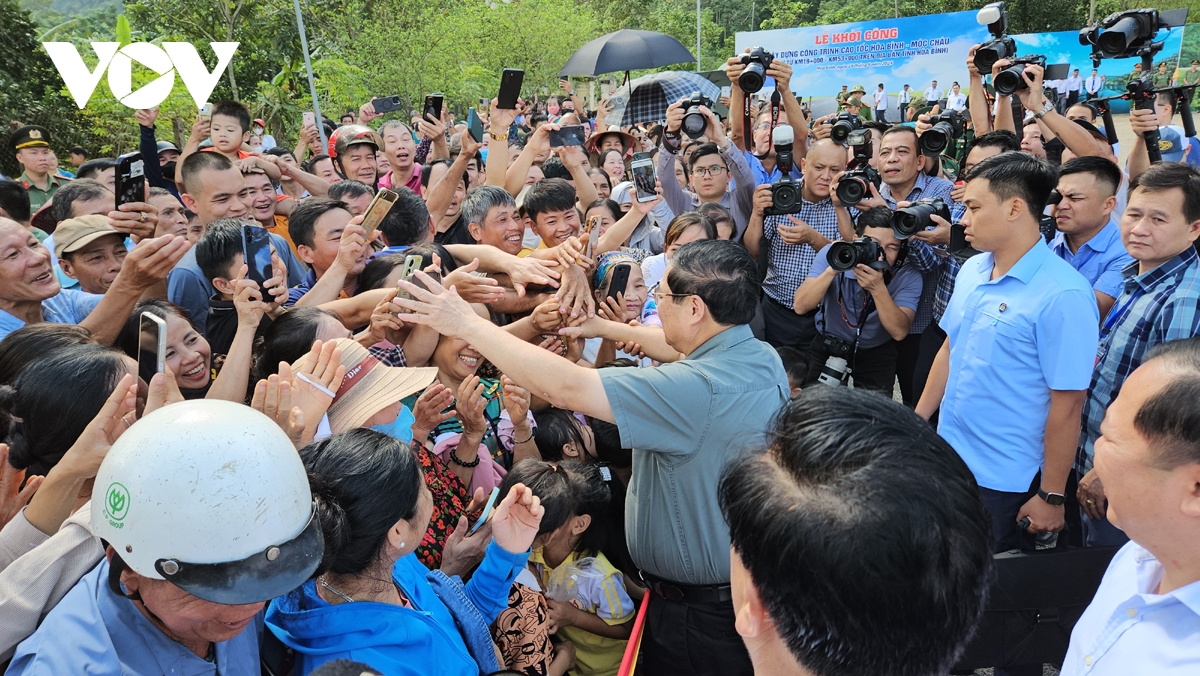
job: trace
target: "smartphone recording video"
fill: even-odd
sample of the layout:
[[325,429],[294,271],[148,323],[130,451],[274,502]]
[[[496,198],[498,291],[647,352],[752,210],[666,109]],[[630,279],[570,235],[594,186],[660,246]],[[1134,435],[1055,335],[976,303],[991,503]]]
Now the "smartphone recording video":
[[145,382],[149,383],[154,374],[164,372],[165,366],[166,339],[166,322],[161,318],[148,312],[143,312],[139,319],[140,333],[138,364],[139,377]]
[[263,292],[263,298],[266,299],[265,290],[265,282],[273,277],[270,231],[255,225],[242,225],[242,231],[244,261],[248,268],[247,279],[255,281]]

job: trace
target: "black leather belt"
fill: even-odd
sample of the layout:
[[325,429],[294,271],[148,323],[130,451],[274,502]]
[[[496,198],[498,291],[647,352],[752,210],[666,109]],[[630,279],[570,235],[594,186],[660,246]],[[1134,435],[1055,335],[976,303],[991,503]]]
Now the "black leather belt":
[[732,599],[731,586],[727,584],[701,586],[687,585],[658,578],[641,571],[639,575],[653,593],[669,601],[684,603],[730,603]]

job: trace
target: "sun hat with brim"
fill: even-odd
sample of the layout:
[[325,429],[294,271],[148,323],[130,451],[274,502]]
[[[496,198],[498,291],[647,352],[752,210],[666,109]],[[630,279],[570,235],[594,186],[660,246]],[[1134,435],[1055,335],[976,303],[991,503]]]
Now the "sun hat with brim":
[[587,148],[589,155],[599,155],[599,147],[605,137],[610,136],[616,136],[620,138],[622,146],[622,155],[625,156],[630,154],[635,147],[636,141],[632,135],[621,130],[620,126],[614,125],[609,125],[606,131],[593,134],[587,141]]
[[77,251],[98,239],[106,236],[117,235],[123,240],[124,236],[109,224],[108,216],[98,215],[86,215],[79,217],[67,219],[59,223],[54,235],[55,241],[55,256],[61,258],[65,254]]
[[[342,348],[341,363],[347,370],[327,412],[331,431],[335,434],[362,426],[374,414],[429,386],[438,374],[435,367],[421,368],[388,367],[379,361],[362,345],[350,339],[342,338],[336,342]],[[301,369],[304,359],[293,365],[293,369]]]

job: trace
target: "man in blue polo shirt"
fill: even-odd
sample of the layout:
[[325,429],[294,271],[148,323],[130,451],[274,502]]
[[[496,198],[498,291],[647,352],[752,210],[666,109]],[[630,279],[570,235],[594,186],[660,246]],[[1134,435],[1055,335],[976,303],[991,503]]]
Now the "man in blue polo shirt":
[[1116,193],[1121,180],[1120,170],[1110,159],[1089,156],[1071,159],[1060,167],[1057,191],[1062,197],[1061,201],[1051,208],[1051,216],[1055,218],[1058,233],[1050,245],[1052,251],[1081,273],[1092,285],[1102,318],[1111,309],[1124,284],[1122,269],[1133,261],[1121,241],[1120,230],[1112,215],[1117,203]]
[[[1094,294],[1087,280],[1046,246],[1038,229],[1039,218],[1057,178],[1052,166],[1025,153],[1005,153],[982,160],[966,177],[964,225],[968,242],[985,253],[965,261],[941,324],[948,337],[936,358],[916,412],[927,418],[940,408],[939,431],[973,471],[992,520],[996,552],[1021,546],[1019,520],[1030,517],[1029,533],[1059,531],[1064,525],[1064,491],[1073,462],[1082,406],[1090,379],[1099,327],[1099,316]],[[1040,486],[1032,480],[1041,471]]]

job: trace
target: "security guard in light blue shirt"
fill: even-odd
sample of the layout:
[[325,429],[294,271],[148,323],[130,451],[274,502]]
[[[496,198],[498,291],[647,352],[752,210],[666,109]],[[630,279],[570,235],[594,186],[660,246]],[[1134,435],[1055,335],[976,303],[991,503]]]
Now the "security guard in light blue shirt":
[[[979,162],[968,176],[963,202],[967,209],[962,220],[970,244],[985,252],[964,262],[940,325],[948,337],[935,360],[917,412],[927,418],[939,410],[939,434],[951,444],[974,473],[993,523],[994,546],[1000,551],[1021,546],[1018,519],[1029,515],[1033,533],[1061,529],[1064,516],[1063,495],[1073,459],[1083,401],[1090,382],[1099,330],[1099,311],[1090,283],[1077,271],[1050,251],[1038,229],[1039,216],[1055,183],[1055,172],[1048,164],[1024,153],[1002,153]],[[1042,477],[1036,496],[1031,497],[1033,479],[1042,470]]]
[[[7,674],[14,676],[77,674],[124,676],[257,676],[260,672],[258,640],[262,632],[264,602],[296,588],[312,575],[322,556],[324,544],[303,465],[289,439],[272,420],[244,405],[211,400],[175,403],[152,412],[126,429],[105,457],[93,484],[91,531],[107,545],[107,559],[82,578],[48,615],[35,633],[18,645]],[[112,416],[131,415],[132,411],[120,405]]]

